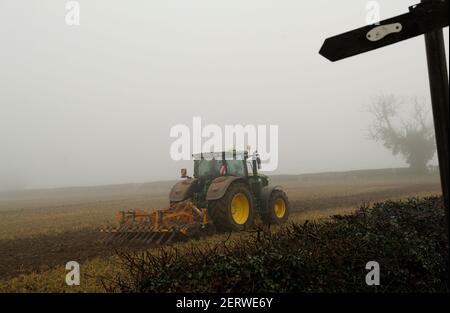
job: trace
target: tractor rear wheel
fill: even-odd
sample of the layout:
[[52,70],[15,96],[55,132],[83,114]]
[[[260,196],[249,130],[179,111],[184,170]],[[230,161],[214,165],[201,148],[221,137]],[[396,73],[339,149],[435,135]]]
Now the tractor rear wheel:
[[253,223],[253,200],[248,186],[242,183],[233,183],[228,189],[225,195],[220,199],[210,203],[210,215],[217,230],[221,232],[234,231],[240,231],[251,227]]
[[280,190],[274,190],[271,194],[269,198],[268,204],[267,211],[261,216],[264,223],[267,224],[271,224],[278,225],[283,223],[287,221],[290,211],[290,206],[287,195],[284,191]]

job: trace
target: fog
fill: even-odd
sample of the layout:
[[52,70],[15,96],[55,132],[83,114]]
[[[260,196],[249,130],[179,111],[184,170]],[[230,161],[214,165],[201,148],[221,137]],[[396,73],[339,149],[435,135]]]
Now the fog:
[[[169,136],[170,128],[178,124],[192,125],[193,116],[201,116],[203,124],[279,125],[279,162],[276,174],[350,170],[355,169],[401,167],[406,165],[400,156],[394,156],[379,143],[368,140],[365,131],[372,117],[362,109],[376,95],[384,93],[406,98],[416,96],[430,105],[424,41],[423,36],[333,64],[318,54],[324,38],[365,25],[367,1],[353,0],[338,1],[258,0],[80,0],[80,26],[67,26],[65,20],[65,0],[0,0],[0,188],[44,188],[79,185],[92,185],[177,179],[179,168],[189,166],[189,162],[171,160],[169,151],[174,139]],[[380,0],[381,19],[407,12],[407,7],[420,1]],[[446,46],[448,52],[448,28],[445,28]]]

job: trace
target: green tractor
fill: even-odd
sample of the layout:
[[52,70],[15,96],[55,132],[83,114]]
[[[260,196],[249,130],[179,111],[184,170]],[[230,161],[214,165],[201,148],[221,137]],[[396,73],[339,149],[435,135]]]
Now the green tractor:
[[102,229],[102,232],[114,234],[107,242],[127,242],[132,241],[166,243],[171,242],[173,238],[186,239],[207,233],[211,229],[221,232],[239,231],[252,228],[258,217],[265,224],[273,224],[278,225],[287,221],[290,211],[290,207],[287,195],[280,186],[269,186],[268,176],[258,173],[261,162],[258,155],[254,154],[250,160],[247,152],[235,152],[205,153],[194,155],[194,177],[188,177],[186,169],[181,170],[183,180],[175,184],[170,191],[170,199],[169,208],[146,211],[140,210],[125,210],[118,213],[118,227]]
[[182,177],[186,179],[175,184],[170,193],[170,199],[171,207],[183,201],[190,201],[198,208],[206,208],[207,215],[218,231],[238,231],[252,227],[256,217],[260,217],[261,221],[266,224],[281,224],[287,221],[290,210],[288,198],[281,186],[270,186],[268,177],[258,172],[261,162],[257,153],[250,160],[247,152],[234,152],[205,153],[194,155],[194,177],[188,177],[185,170],[182,170]]

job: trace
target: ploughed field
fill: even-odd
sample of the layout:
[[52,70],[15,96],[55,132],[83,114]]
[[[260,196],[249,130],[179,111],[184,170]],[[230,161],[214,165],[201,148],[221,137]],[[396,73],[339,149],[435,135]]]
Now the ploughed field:
[[[172,182],[158,182],[153,183],[22,191],[0,193],[0,291],[103,291],[99,277],[110,275],[117,270],[116,257],[117,252],[141,250],[154,247],[135,244],[105,245],[101,243],[102,235],[98,230],[103,226],[114,224],[116,213],[119,209],[147,209],[165,207]],[[351,213],[361,205],[389,199],[400,199],[413,196],[441,195],[439,175],[411,176],[400,170],[371,170],[340,173],[272,176],[272,183],[282,185],[288,194],[291,204],[291,221],[315,220],[328,217],[335,214]],[[78,287],[65,286],[65,263],[73,260],[80,263],[82,274],[82,284]],[[204,242],[222,240],[224,235],[214,235],[191,243],[200,245]],[[245,236],[245,234],[233,234],[233,236]]]

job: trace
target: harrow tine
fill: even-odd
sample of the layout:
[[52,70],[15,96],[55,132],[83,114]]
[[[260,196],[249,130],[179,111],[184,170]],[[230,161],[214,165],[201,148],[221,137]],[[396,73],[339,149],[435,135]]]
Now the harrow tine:
[[133,231],[131,232],[130,232],[128,236],[127,236],[125,240],[128,241],[132,240],[132,238],[133,238],[137,235],[135,234],[140,234],[138,233],[137,233]]
[[149,233],[150,235],[149,228],[149,227],[145,225],[144,225],[140,227],[139,227],[137,231],[138,232],[136,236],[132,239],[133,241],[141,243],[145,243],[148,236]]
[[170,243],[174,236],[175,236],[175,232],[173,230],[170,236],[165,242],[165,244],[166,244]]
[[116,231],[115,233],[117,236],[118,237],[122,236],[127,230],[126,228],[122,226],[123,227],[119,227]]
[[158,244],[159,245],[164,237],[166,233],[164,231],[156,242],[156,244]]
[[138,240],[142,233],[138,230],[138,231],[137,231],[134,233],[132,233],[132,237],[131,235],[129,239],[127,239],[131,242],[134,242]]
[[105,235],[105,239],[104,237],[102,243],[106,245],[109,245],[113,240],[116,235],[116,233],[112,233],[113,232],[109,233],[106,233]]
[[142,243],[146,243],[148,238],[153,234],[153,232],[149,232],[148,229],[145,233],[144,231],[142,235],[140,238],[140,242]]
[[145,238],[146,232],[139,232],[137,236],[134,238],[133,239],[136,243],[140,243],[144,240],[142,239]]
[[115,236],[117,236],[117,233],[113,232],[108,232],[110,233],[106,233],[106,235],[103,241],[103,244],[106,245],[110,245],[112,242]]
[[125,234],[126,232],[122,230],[120,230],[114,234],[113,239],[114,237],[114,242],[118,242],[124,235],[125,237]]
[[146,243],[151,243],[153,239],[156,235],[157,233],[155,232],[151,232],[153,233],[149,233],[148,240],[147,238]]
[[126,235],[128,233],[124,232],[122,232],[118,234],[114,239],[114,244],[118,244],[121,243],[121,242]]
[[114,228],[107,227],[102,229],[101,230],[102,238],[101,242],[103,243],[107,242],[111,235],[112,234],[113,234],[115,230]]
[[144,226],[142,227],[140,227],[139,231],[139,235],[135,238],[133,239],[137,240],[135,241],[140,243],[145,242],[145,238],[148,232],[148,228]]
[[120,238],[117,238],[116,243],[119,244],[125,242],[130,235],[130,232],[128,231],[124,232],[118,237]]
[[154,235],[154,232],[152,231],[150,232],[146,232],[143,238],[142,239],[142,243],[146,244],[151,243],[152,239]]

